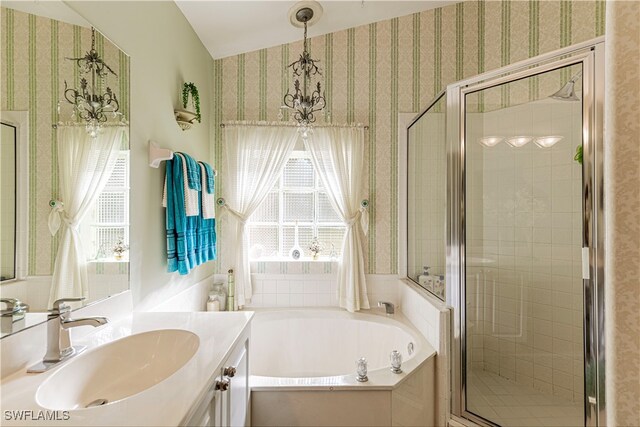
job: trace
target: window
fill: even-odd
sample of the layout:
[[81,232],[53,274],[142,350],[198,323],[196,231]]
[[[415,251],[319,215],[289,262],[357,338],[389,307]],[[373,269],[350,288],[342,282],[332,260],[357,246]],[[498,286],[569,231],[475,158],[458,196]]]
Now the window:
[[295,244],[295,225],[297,220],[299,233],[299,244],[303,251],[305,257],[312,257],[307,247],[315,235],[324,247],[320,255],[328,258],[334,246],[336,255],[340,255],[345,230],[345,226],[331,205],[307,152],[303,151],[294,151],[290,157],[280,178],[273,189],[249,220],[249,237],[250,259],[267,258],[289,258],[289,252]]
[[90,248],[85,248],[89,259],[109,259],[114,257],[113,248],[120,239],[127,245],[129,240],[129,151],[122,150],[118,157],[112,173],[105,187],[96,200],[93,207],[84,222],[84,231],[89,237],[86,241],[91,241]]

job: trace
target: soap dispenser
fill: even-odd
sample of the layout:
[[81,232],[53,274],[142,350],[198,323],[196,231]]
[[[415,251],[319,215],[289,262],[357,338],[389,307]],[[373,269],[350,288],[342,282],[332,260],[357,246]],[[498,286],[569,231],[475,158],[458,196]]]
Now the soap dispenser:
[[418,276],[418,283],[423,287],[429,290],[433,290],[433,281],[431,276],[429,272],[430,267],[426,266],[423,267],[423,272],[422,274]]

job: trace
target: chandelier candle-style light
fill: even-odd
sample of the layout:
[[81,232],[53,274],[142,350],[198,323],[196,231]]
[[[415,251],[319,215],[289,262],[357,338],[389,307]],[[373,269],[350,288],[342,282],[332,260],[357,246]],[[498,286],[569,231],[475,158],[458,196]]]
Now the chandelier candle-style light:
[[304,137],[310,131],[310,124],[315,122],[315,113],[322,110],[326,104],[323,90],[319,78],[322,74],[317,64],[321,61],[312,59],[308,51],[307,28],[307,23],[314,17],[314,11],[309,7],[303,7],[296,12],[295,19],[304,25],[304,46],[303,51],[298,60],[292,63],[287,67],[291,70],[294,83],[294,89],[292,94],[289,89],[284,97],[284,106],[282,107],[293,111],[293,117],[301,127]]
[[[64,97],[73,106],[72,120],[76,122],[86,121],[86,131],[94,139],[107,121],[109,112],[116,118],[119,114],[119,103],[115,94],[107,84],[106,79],[109,73],[117,78],[117,74],[110,68],[98,54],[95,48],[95,30],[92,26],[91,31],[92,35],[91,48],[83,57],[66,59],[76,62],[81,75],[90,74],[88,81],[86,76],[81,76],[79,88],[69,88],[65,79]],[[105,92],[100,94],[99,87],[100,82],[102,87],[106,87]]]

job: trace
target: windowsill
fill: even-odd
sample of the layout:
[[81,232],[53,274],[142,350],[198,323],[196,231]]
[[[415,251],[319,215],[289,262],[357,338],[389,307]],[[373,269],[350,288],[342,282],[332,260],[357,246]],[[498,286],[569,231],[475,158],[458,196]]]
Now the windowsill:
[[263,257],[255,259],[250,259],[250,263],[258,263],[262,262],[271,263],[279,263],[286,262],[297,263],[301,262],[324,263],[336,263],[339,261],[336,258],[332,259],[328,257],[320,257],[314,260],[313,258],[309,257],[303,257],[297,260],[292,258],[286,257]]
[[95,259],[89,260],[88,263],[127,263],[129,262],[129,258],[130,257],[126,256],[120,259],[117,259],[114,257]]

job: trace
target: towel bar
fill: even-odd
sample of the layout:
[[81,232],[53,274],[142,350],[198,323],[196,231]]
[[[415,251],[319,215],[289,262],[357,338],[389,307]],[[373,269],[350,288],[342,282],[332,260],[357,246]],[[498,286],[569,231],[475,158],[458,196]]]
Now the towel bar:
[[[173,151],[169,149],[159,147],[155,141],[149,140],[149,149],[148,154],[149,166],[154,168],[158,168],[163,160],[164,161],[173,159],[174,155]],[[215,175],[217,176],[217,170],[213,169]]]

